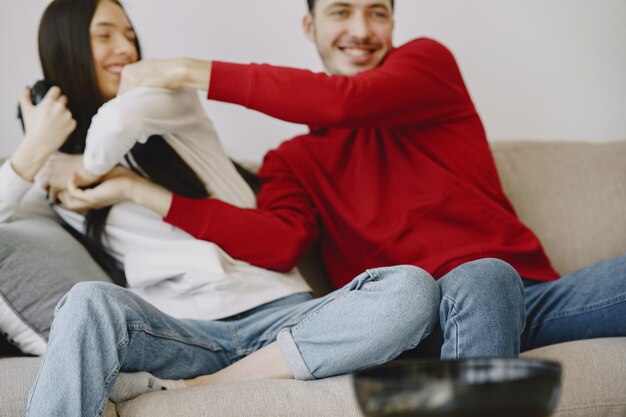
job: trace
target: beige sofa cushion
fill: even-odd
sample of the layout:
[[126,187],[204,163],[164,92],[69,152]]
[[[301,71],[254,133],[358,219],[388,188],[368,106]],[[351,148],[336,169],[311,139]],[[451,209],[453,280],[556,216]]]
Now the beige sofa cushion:
[[[265,380],[225,384],[149,394],[119,405],[117,411],[120,417],[207,417],[211,416],[232,417],[246,416],[255,417],[360,417],[353,392],[350,377],[344,376],[309,382],[286,380]],[[564,343],[524,352],[522,356],[548,359],[562,362],[564,369],[562,391],[555,417],[626,417],[626,338],[607,338]],[[0,417],[23,417],[29,388],[35,379],[40,360],[36,358],[0,359]],[[105,417],[116,417],[114,406],[109,406]]]
[[602,144],[562,142],[536,142],[492,143],[492,149],[505,191],[512,202],[519,216],[540,238],[553,265],[562,275],[605,259],[626,253],[626,141]]
[[[117,406],[120,417],[207,417],[211,416],[232,417],[244,416],[265,417],[360,417],[349,377],[344,376],[309,382],[282,380],[262,380],[201,387],[185,390],[149,394]],[[608,338],[564,343],[526,352],[521,356],[549,359],[561,362],[564,368],[562,392],[554,417],[626,417],[626,338]]]
[[[22,357],[18,358],[0,358],[0,417],[21,417],[25,416],[28,395],[31,387],[36,379],[37,374],[41,363],[41,359],[32,357]],[[114,405],[109,402],[105,410],[104,417],[118,417],[117,411]],[[61,374],[58,378],[62,378]]]
[[563,364],[563,388],[556,412],[553,417],[626,417],[626,338],[605,338],[564,343],[536,349],[523,353],[522,356],[540,358],[558,361]]
[[354,397],[350,376],[342,376],[309,382],[289,380],[263,380],[215,385],[175,391],[166,391],[142,396],[132,401],[118,405],[118,411],[121,417],[164,417],[168,416],[187,417],[262,417],[361,417],[360,413]]
[[41,362],[40,359],[30,358],[9,358],[0,360],[0,416],[4,417],[25,416],[26,402],[30,388],[35,379]]

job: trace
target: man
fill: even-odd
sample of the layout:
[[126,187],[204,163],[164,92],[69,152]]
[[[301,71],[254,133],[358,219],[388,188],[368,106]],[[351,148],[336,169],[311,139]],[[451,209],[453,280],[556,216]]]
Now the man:
[[[291,139],[267,154],[259,175],[263,185],[259,195],[257,210],[244,210],[214,199],[194,200],[162,192],[152,206],[167,221],[200,238],[213,241],[233,256],[267,268],[286,271],[293,267],[319,238],[324,262],[334,286],[341,287],[366,269],[409,263],[423,268],[438,280],[441,295],[439,322],[443,337],[440,357],[516,356],[523,349],[584,338],[626,335],[626,256],[610,260],[560,279],[550,264],[536,236],[520,222],[502,190],[482,126],[452,55],[444,46],[430,39],[417,39],[398,48],[392,48],[393,6],[392,0],[309,0],[310,13],[303,19],[304,30],[316,46],[328,74],[262,65],[243,65],[185,59],[145,62],[127,66],[123,72],[121,91],[140,85],[207,89],[209,99],[240,104],[290,122],[309,124],[310,133]],[[279,344],[271,352],[273,363],[280,363],[286,347]],[[261,351],[249,356],[247,364],[258,363]],[[245,243],[236,236],[249,236]]]
[[[310,13],[304,18],[305,33],[315,44],[329,76],[284,68],[184,60],[141,63],[124,68],[122,90],[137,84],[209,88],[208,98],[240,104],[287,121],[311,125],[311,133],[292,139],[267,155],[259,175],[264,185],[259,196],[259,212],[244,212],[215,200],[193,201],[174,196],[165,219],[199,237],[216,242],[226,250],[250,262],[276,269],[287,269],[294,265],[315,239],[320,238],[324,263],[335,286],[341,286],[361,270],[377,266],[407,263],[421,266],[438,278],[442,292],[440,323],[445,337],[441,357],[517,354],[517,348],[507,350],[487,328],[495,324],[511,329],[505,337],[516,339],[524,325],[517,326],[515,304],[508,300],[505,307],[479,297],[484,288],[469,290],[459,299],[449,297],[456,285],[503,286],[505,272],[478,267],[484,258],[498,258],[513,266],[524,279],[526,320],[521,349],[585,338],[626,335],[626,256],[612,259],[558,280],[535,235],[518,220],[501,187],[478,115],[472,104],[452,56],[441,44],[422,38],[394,50],[391,43],[393,0],[308,0]],[[251,244],[242,245],[233,231],[246,231]],[[272,244],[260,245],[253,240],[270,237]],[[515,286],[503,292],[514,300]],[[465,314],[482,316],[474,321]],[[478,302],[481,308],[469,307]]]
[[234,257],[268,269],[291,270],[319,237],[325,266],[335,287],[342,287],[365,270],[385,266],[411,264],[425,269],[438,280],[442,298],[438,317],[444,338],[440,357],[517,356],[524,322],[523,287],[518,274],[540,282],[557,279],[535,235],[518,221],[500,186],[482,126],[451,53],[446,48],[430,39],[419,39],[396,49],[392,48],[393,2],[389,0],[310,1],[310,12],[303,20],[304,31],[315,44],[328,74],[268,66],[182,60],[145,63],[124,68],[121,91],[137,84],[205,88],[209,85],[209,98],[243,105],[288,121],[311,125],[311,133],[288,141],[266,156],[260,175],[263,186],[258,198],[258,210],[243,210],[214,199],[199,201],[175,197],[160,209],[166,220],[200,238],[215,242]]

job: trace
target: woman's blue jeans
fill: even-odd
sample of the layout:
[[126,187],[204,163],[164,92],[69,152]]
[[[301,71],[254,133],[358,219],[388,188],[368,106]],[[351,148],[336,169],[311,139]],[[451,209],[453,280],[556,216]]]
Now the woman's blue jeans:
[[276,340],[295,378],[306,380],[347,373],[391,360],[405,350],[415,347],[435,326],[440,299],[439,287],[433,278],[423,270],[410,265],[370,270],[360,275],[345,287],[321,298],[312,300],[309,294],[292,295],[227,319],[212,321],[178,320],[164,314],[128,290],[104,283],[82,283],[75,286],[60,302],[57,308],[44,361],[30,395],[27,413],[28,417],[94,417],[102,415],[109,395],[120,371],[128,372],[147,371],[161,378],[178,379],[213,373]]

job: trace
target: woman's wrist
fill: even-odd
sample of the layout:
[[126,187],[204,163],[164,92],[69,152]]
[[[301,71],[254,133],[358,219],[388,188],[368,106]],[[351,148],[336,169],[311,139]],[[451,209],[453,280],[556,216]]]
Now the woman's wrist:
[[25,137],[11,157],[10,162],[13,169],[21,178],[32,183],[35,177],[48,158],[55,150],[49,151],[44,149],[40,146],[35,145],[31,146],[31,141]]

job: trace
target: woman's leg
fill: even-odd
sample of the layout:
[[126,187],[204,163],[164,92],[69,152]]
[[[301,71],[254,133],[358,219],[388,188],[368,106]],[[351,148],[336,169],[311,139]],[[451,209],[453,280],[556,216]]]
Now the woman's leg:
[[386,362],[398,356],[401,352],[414,347],[431,332],[436,322],[440,298],[439,289],[433,278],[426,272],[419,268],[411,266],[397,266],[370,270],[360,275],[345,287],[326,296],[296,305],[253,315],[239,324],[256,351],[237,363],[215,374],[188,381],[189,385],[248,379],[291,377],[302,380],[317,379],[347,373]]
[[525,280],[527,323],[522,339],[522,349],[527,350],[547,345],[569,341],[594,338],[626,336],[626,254],[574,272],[555,281],[542,283]]
[[219,340],[207,337],[218,322],[198,322],[176,320],[164,314],[128,290],[109,284],[89,282],[76,285],[60,302],[57,307],[46,354],[36,381],[30,393],[27,413],[28,417],[92,417],[101,416],[119,371],[130,372],[147,371],[163,378],[177,379],[214,372],[230,364]]

